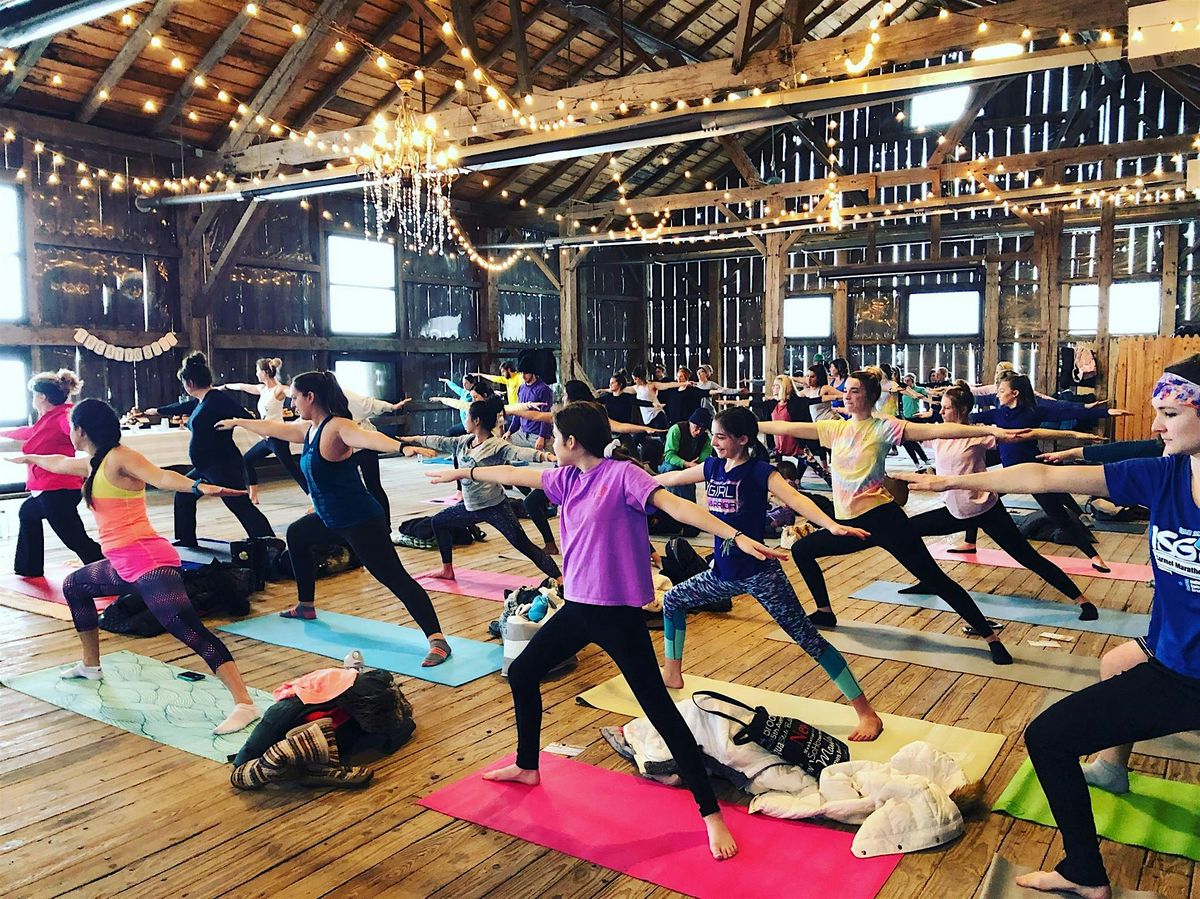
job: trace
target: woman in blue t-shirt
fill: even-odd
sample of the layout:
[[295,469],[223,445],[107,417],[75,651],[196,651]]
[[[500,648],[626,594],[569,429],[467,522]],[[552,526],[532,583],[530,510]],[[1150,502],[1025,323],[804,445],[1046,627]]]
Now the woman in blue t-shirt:
[[[1023,464],[993,472],[956,476],[901,475],[917,490],[975,489],[1009,493],[1075,492],[1110,498],[1120,504],[1142,504],[1150,509],[1149,541],[1155,588],[1147,637],[1121,645],[1105,655],[1101,664],[1101,681],[1054,704],[1030,723],[1024,735],[1031,761],[1062,834],[1065,858],[1054,871],[1032,873],[1017,879],[1021,886],[1047,891],[1064,890],[1092,899],[1108,899],[1111,893],[1099,848],[1087,783],[1120,793],[1128,789],[1128,757],[1132,743],[1200,728],[1200,354],[1168,367],[1154,388],[1152,399],[1155,415],[1152,431],[1164,441],[1164,456],[1058,469],[1039,464]],[[1079,757],[1100,751],[1097,761],[1081,770]]]
[[[757,559],[725,541],[716,539],[713,567],[668,590],[663,599],[665,661],[663,676],[668,688],[683,688],[682,659],[688,610],[744,594],[753,595],[775,620],[822,667],[855,708],[860,722],[849,738],[854,741],[875,740],[883,726],[841,654],[823,638],[810,621],[777,559]],[[656,479],[665,488],[706,482],[708,511],[756,541],[763,541],[770,493],[808,520],[839,535],[866,539],[867,531],[839,524],[787,483],[769,463],[758,457],[758,423],[750,409],[735,406],[715,416],[712,436],[714,455],[698,466],[659,475]]]

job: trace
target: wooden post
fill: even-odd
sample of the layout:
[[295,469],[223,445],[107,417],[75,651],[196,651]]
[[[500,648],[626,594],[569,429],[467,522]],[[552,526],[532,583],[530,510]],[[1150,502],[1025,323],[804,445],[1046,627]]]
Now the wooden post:
[[[1115,207],[1110,201],[1102,204],[1098,241],[1097,275],[1098,279],[1098,314],[1095,355],[1098,360],[1108,359],[1110,298],[1114,275]],[[1103,387],[1104,382],[1098,379],[1096,399],[1103,399],[1105,394],[1099,392]],[[1105,171],[1116,167],[1106,163]]]
[[721,261],[713,259],[703,262],[703,280],[705,285],[708,305],[708,323],[709,333],[708,362],[713,370],[712,379],[722,384],[723,354],[724,344],[722,330],[723,322],[721,288]]
[[1173,336],[1177,321],[1178,273],[1180,230],[1179,224],[1168,224],[1163,226],[1163,256],[1161,268],[1162,280],[1159,332],[1159,336]]
[[772,233],[765,236],[765,250],[764,295],[763,308],[765,345],[764,350],[764,373],[767,384],[784,371],[783,304],[787,277],[785,273],[788,234],[782,233]]
[[[180,328],[186,332],[190,349],[203,351],[211,355],[211,348],[207,346],[208,329],[204,315],[196,317],[195,304],[204,288],[203,278],[204,266],[204,237],[194,233],[195,224],[191,224],[188,208],[180,205],[176,220],[181,254],[179,264]],[[189,232],[189,224],[193,230]]]
[[[1052,210],[1047,217],[1046,228],[1037,235],[1039,282],[1038,288],[1041,317],[1046,326],[1039,340],[1040,354],[1043,360],[1042,375],[1038,385],[1043,392],[1053,393],[1055,386],[1062,300],[1062,291],[1060,267],[1060,244],[1062,232],[1062,214],[1060,210]],[[1058,177],[1060,172],[1048,173],[1049,177]]]
[[580,252],[571,247],[559,247],[560,307],[560,378],[563,382],[574,377],[576,370],[580,365],[580,296],[576,266],[577,261],[580,257]]
[[[481,292],[479,316],[480,339],[485,343],[487,348],[480,363],[482,371],[492,371],[497,363],[499,355],[499,311],[500,273],[487,270]],[[498,235],[496,229],[487,229],[487,239],[489,244],[497,241]]]
[[[982,333],[983,349],[982,377],[985,382],[990,379],[999,361],[1000,279],[1000,264],[997,258],[985,262],[985,287],[983,297],[983,329]],[[997,250],[995,241],[990,241],[989,251]]]
[[[320,266],[317,286],[318,306],[314,319],[315,336],[326,337],[331,333],[330,322],[330,308],[327,241],[322,224],[323,205],[319,194],[310,204],[307,224],[314,262]],[[318,351],[315,363],[323,371],[331,368],[328,349]]]
[[847,283],[843,281],[834,281],[832,295],[832,332],[835,357],[849,358],[850,314]]
[[[26,314],[30,327],[40,328],[44,325],[43,300],[38,279],[35,273],[36,255],[35,233],[38,223],[34,205],[32,184],[27,182],[20,187],[21,217],[22,252],[24,268],[24,285]],[[39,372],[45,369],[42,345],[34,343],[30,347],[31,372]],[[21,146],[22,161],[33,159],[33,143],[24,139]]]

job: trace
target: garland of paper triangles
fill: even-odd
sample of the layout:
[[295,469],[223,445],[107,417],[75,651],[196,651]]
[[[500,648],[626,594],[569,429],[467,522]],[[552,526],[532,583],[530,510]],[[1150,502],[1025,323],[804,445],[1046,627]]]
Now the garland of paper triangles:
[[78,328],[74,333],[74,341],[84,347],[107,359],[126,362],[140,362],[159,356],[177,346],[178,339],[174,332],[168,332],[161,338],[141,347],[117,347],[91,334],[85,328]]

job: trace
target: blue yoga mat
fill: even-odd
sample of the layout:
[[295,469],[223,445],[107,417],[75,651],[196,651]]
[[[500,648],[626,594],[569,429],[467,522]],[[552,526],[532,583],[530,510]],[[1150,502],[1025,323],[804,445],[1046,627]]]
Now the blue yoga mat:
[[442,457],[423,457],[419,460],[421,464],[441,465],[449,465],[453,464],[453,459],[449,457]]
[[[252,725],[232,734],[217,736],[211,732],[233,709],[233,700],[223,685],[210,672],[200,681],[179,680],[177,676],[184,669],[127,651],[103,654],[101,661],[104,677],[100,682],[81,679],[62,680],[59,675],[66,665],[6,678],[4,682],[11,688],[56,706],[213,761],[222,763],[239,751],[253,729]],[[269,693],[250,687],[250,695],[264,712],[275,701]]]
[[448,637],[452,652],[451,658],[441,665],[424,668],[420,665],[428,650],[428,642],[419,630],[359,617],[318,610],[318,618],[310,621],[281,618],[277,613],[220,625],[219,630],[340,660],[351,650],[360,649],[367,667],[378,668],[436,683],[457,687],[502,669],[502,646],[458,637]]
[[[1150,615],[1100,608],[1098,621],[1082,621],[1078,619],[1078,609],[1074,604],[1016,596],[996,595],[969,591],[982,613],[989,618],[1054,628],[1070,629],[1133,638],[1145,636],[1148,632]],[[884,581],[876,581],[852,593],[851,598],[941,611],[950,609],[939,597],[923,594],[899,594],[898,589],[911,585]]]

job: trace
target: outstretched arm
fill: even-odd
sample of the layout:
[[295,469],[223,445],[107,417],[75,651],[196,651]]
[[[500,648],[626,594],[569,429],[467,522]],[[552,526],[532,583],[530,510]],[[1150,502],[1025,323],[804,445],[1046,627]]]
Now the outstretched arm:
[[309,429],[309,423],[305,421],[296,421],[288,422],[241,418],[220,420],[214,426],[216,430],[231,431],[238,427],[244,428],[260,436],[283,439],[293,443],[302,443]]
[[264,386],[260,384],[234,383],[227,383],[217,387],[217,389],[228,390],[232,390],[244,392],[256,395],[261,395]]
[[158,467],[141,454],[128,448],[123,448],[117,459],[120,472],[128,477],[134,478],[161,490],[182,493],[193,492],[193,488],[202,495],[213,496],[232,496],[245,495],[246,491],[214,484],[197,483],[181,474]]
[[399,452],[402,447],[401,443],[376,430],[367,430],[346,419],[336,419],[337,435],[351,449],[366,449],[384,453]]
[[630,434],[660,434],[665,433],[665,430],[652,428],[647,426],[621,422],[610,419],[610,428],[613,433]]
[[[549,412],[531,408],[532,405],[543,405],[541,404],[518,403],[505,405],[505,413],[509,415],[518,417],[542,423],[553,423],[553,414]],[[515,427],[508,430],[515,430]]]
[[999,439],[1029,439],[1028,431],[1011,431],[992,426],[961,424],[955,423],[930,424],[907,422],[904,429],[904,439],[921,441],[942,439],[972,437],[995,437]]
[[839,536],[854,536],[864,539],[870,536],[868,531],[843,525],[831,518],[807,497],[788,484],[786,480],[777,472],[773,472],[768,481],[769,492],[798,514],[815,525]]
[[87,477],[90,472],[90,461],[86,458],[71,457],[59,454],[49,455],[27,454],[8,457],[8,461],[19,464],[35,465],[49,472],[80,477]]
[[747,536],[695,504],[672,494],[663,488],[652,492],[648,502],[682,524],[692,526],[726,540],[732,539],[737,547],[748,554],[759,559],[785,559],[790,555],[787,551],[773,549]]
[[819,439],[819,432],[816,423],[802,422],[763,421],[758,424],[759,433],[778,435],[788,435],[802,439],[813,440]]
[[704,467],[697,465],[690,467],[658,474],[654,476],[655,481],[664,487],[673,487],[699,483],[704,480]]
[[425,473],[432,483],[450,483],[462,480],[473,480],[499,484],[507,486],[526,487],[536,489],[542,486],[542,470],[505,465],[481,466],[453,469],[449,468],[439,471]]
[[892,476],[899,480],[907,481],[914,490],[929,492],[942,492],[953,489],[964,489],[1002,493],[1076,493],[1108,497],[1109,491],[1102,466],[1075,466],[1059,468],[1037,463],[1026,463],[1014,466],[981,473],[954,476],[932,475],[918,475],[906,472],[896,472]]

